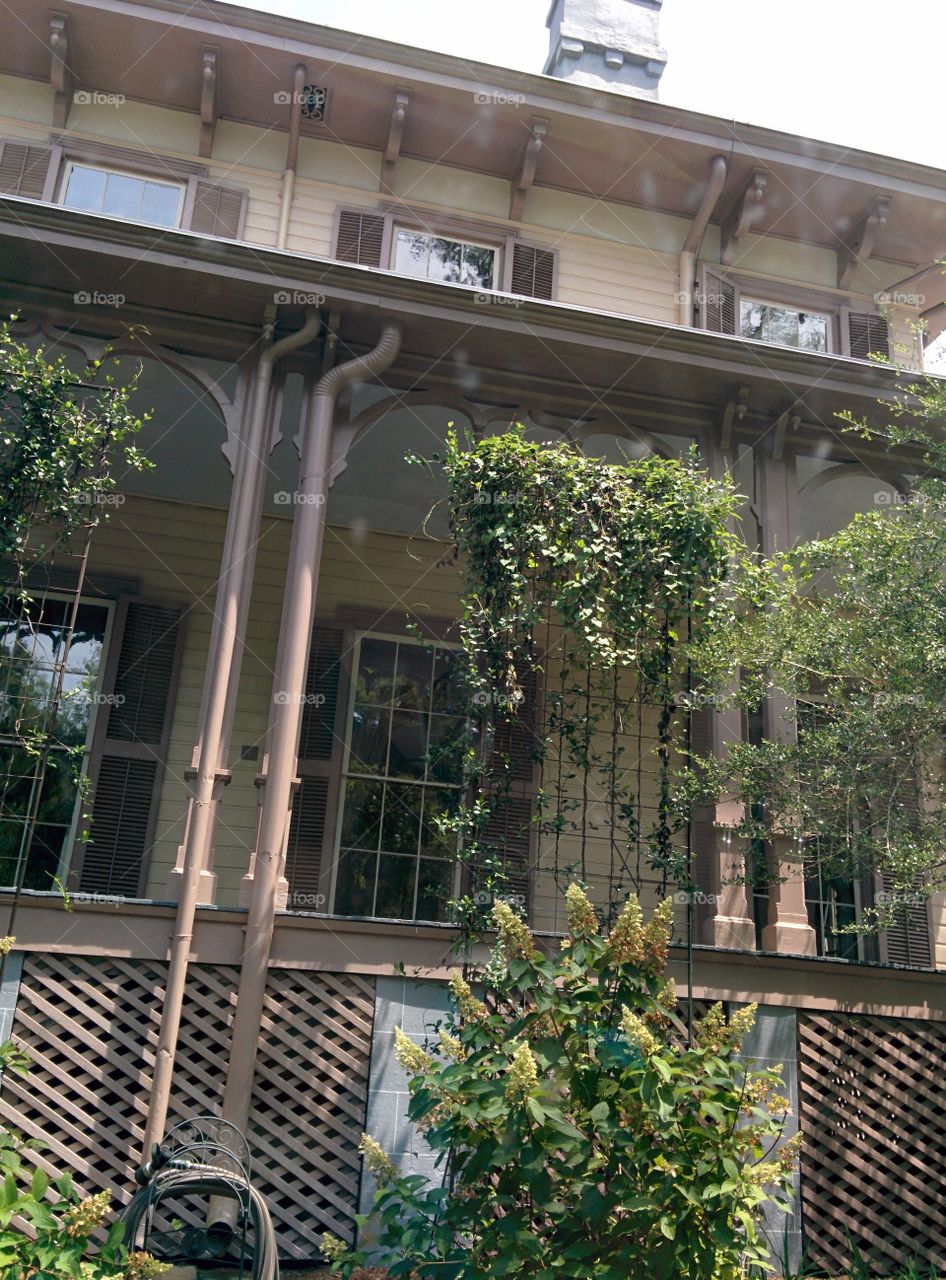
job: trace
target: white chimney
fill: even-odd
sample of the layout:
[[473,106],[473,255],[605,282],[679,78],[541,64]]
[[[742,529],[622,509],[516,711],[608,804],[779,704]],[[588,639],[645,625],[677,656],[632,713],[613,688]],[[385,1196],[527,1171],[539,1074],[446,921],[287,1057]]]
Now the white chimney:
[[667,61],[666,53],[659,45],[659,19],[662,0],[553,0],[547,23],[550,30],[550,46],[545,74],[634,96],[657,99],[659,81]]

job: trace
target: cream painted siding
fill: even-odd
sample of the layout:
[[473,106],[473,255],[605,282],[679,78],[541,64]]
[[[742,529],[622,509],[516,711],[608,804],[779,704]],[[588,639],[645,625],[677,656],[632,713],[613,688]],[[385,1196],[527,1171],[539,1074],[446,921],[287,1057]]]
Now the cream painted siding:
[[[156,842],[147,886],[149,897],[166,898],[168,874],[176,859],[187,801],[185,776],[194,747],[226,517],[225,511],[141,498],[128,498],[113,520],[96,534],[93,565],[98,572],[138,579],[141,598],[178,604],[185,610],[185,642],[178,695],[173,714],[168,762],[157,819]],[[232,742],[232,780],[224,790],[215,848],[215,867],[219,877],[218,904],[235,905],[254,841],[257,815],[256,762],[239,760],[241,747],[257,745],[261,760],[270,701],[290,527],[287,519],[267,518],[263,521]],[[458,579],[450,568],[434,568],[441,546],[396,536],[372,533],[361,535],[329,527],[325,543],[319,591],[319,615],[331,621],[339,604],[404,610],[405,606],[431,616],[456,616]]]

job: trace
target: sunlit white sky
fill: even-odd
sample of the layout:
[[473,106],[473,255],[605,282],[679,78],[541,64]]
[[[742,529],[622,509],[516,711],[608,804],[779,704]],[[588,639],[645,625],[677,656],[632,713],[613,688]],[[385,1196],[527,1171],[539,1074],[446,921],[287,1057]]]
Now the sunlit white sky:
[[[664,0],[660,36],[670,60],[661,84],[661,98],[666,103],[946,168],[946,129],[943,118],[943,66],[946,55],[946,0],[706,0]],[[543,68],[549,37],[545,26],[550,0],[478,0],[474,6],[455,0],[257,0],[247,5],[241,5],[535,73]]]

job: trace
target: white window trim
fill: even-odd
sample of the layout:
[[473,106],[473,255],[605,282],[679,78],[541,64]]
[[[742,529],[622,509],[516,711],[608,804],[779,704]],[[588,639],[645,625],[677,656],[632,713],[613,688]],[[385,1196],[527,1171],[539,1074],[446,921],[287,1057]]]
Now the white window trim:
[[[336,914],[335,908],[340,860],[342,827],[346,800],[347,782],[351,778],[377,779],[383,782],[394,781],[387,772],[380,774],[349,774],[349,766],[353,720],[362,640],[366,638],[394,643],[458,651],[463,648],[459,643],[423,640],[401,634],[358,630],[354,634],[351,651],[353,659],[351,665],[344,731],[344,742],[339,772],[339,793],[336,811],[329,899],[329,914]],[[437,925],[438,922],[417,921],[416,915],[403,922],[401,917],[381,917],[369,915],[367,919],[392,920],[399,922]],[[458,863],[454,868],[453,893],[457,892],[459,887],[460,867]],[[437,785],[462,792],[462,785],[442,783]],[[376,863],[374,900],[376,900],[378,863]],[[419,781],[418,786],[425,787],[435,785]],[[415,880],[415,906],[418,887]],[[375,855],[380,859],[380,848]],[[390,752],[390,738],[387,746]]]
[[[389,269],[403,275],[408,274],[397,272],[396,263],[398,235],[402,231],[412,235],[420,235],[461,245],[490,250],[493,254],[493,266],[492,279],[488,285],[477,284],[465,285],[460,282],[451,282],[463,287],[481,290],[497,291],[497,279],[501,280],[503,276],[501,256],[504,250],[503,244],[452,233],[448,233],[441,229],[430,229],[396,221],[392,225],[389,264]],[[417,277],[410,277],[430,280],[429,276]],[[432,281],[436,283],[452,283],[444,281]]]
[[121,222],[130,221],[140,225],[155,227],[162,227],[168,230],[177,229],[181,227],[187,192],[187,181],[170,179],[112,166],[94,161],[78,157],[67,159],[64,164],[59,193],[58,203],[67,208],[73,208],[78,212],[84,211],[75,206],[66,206],[65,199],[71,175],[75,167],[93,170],[106,174],[130,178],[143,184],[148,183],[167,187],[177,190],[178,200],[175,221],[171,224],[158,223],[138,218],[128,219],[100,210],[88,211],[98,216]]
[[[836,332],[839,321],[838,312],[819,306],[807,306],[798,304],[794,301],[788,302],[744,292],[741,288],[736,301],[736,312],[737,336],[748,341],[757,341],[767,346],[775,346],[793,350],[800,350],[812,354],[822,355],[835,353],[838,348]],[[765,339],[751,339],[742,334],[742,304],[758,305],[784,311],[817,316],[826,321],[826,350],[822,352],[809,348],[783,343],[778,343]]]
[[[79,785],[74,804],[72,817],[64,842],[56,875],[61,884],[66,884],[75,847],[78,826],[82,811],[83,793],[81,781],[87,777],[96,728],[102,709],[102,703],[96,698],[89,717],[83,751]],[[100,694],[114,630],[116,612],[114,600],[80,595],[78,603],[103,608],[107,611],[106,621],[102,639],[101,659],[97,675],[95,693]],[[44,594],[42,599],[72,604],[75,597],[65,592],[51,591]],[[55,889],[50,893],[59,893]]]

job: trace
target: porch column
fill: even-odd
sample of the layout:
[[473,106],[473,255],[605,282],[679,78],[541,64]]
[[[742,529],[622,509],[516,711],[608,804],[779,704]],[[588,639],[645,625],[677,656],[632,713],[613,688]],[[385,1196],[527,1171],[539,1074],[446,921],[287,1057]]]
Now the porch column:
[[[756,949],[756,930],[746,882],[747,864],[747,841],[729,834],[730,828],[740,820],[741,811],[722,802],[714,807],[711,820],[701,834],[709,847],[704,861],[706,890],[711,900],[707,911],[702,912],[701,941],[708,945],[727,949],[752,950]],[[726,759],[731,744],[743,740],[742,713],[739,708],[711,706],[705,713],[709,752],[717,758]],[[731,469],[731,455],[717,440],[708,445],[708,469],[715,479],[723,479]]]
[[[301,460],[267,739],[267,764],[257,843],[251,872],[250,899],[223,1109],[223,1118],[243,1130],[246,1126],[254,1077],[257,1048],[275,920],[279,904],[279,884],[284,868],[293,787],[297,769],[297,753],[325,522],[325,500],[328,492],[335,405],[338,394],[355,381],[384,372],[396,358],[400,345],[400,326],[394,321],[385,322],[380,340],[371,352],[324,373],[310,399],[301,449]],[[226,1218],[228,1210],[222,1205],[214,1209]]]
[[143,1146],[145,1160],[164,1135],[197,907],[206,898],[208,861],[222,788],[228,778],[223,768],[228,732],[227,710],[232,703],[240,673],[248,595],[251,590],[261,514],[263,480],[268,444],[270,390],[274,365],[283,355],[308,343],[319,331],[320,313],[312,307],[302,328],[273,343],[273,322],[266,323],[253,393],[251,413],[239,443],[218,589],[215,604],[195,756],[195,771],[180,859],[179,898],[170,944],[168,979],[155,1057],[154,1075]]
[[[765,951],[812,955],[817,952],[816,935],[809,922],[805,896],[804,866],[798,850],[789,838],[777,837],[770,841],[769,854],[770,872],[768,918],[762,932],[762,946]],[[763,553],[772,555],[785,550],[792,544],[792,505],[797,486],[794,455],[776,457],[767,451],[756,460]],[[797,732],[794,710],[782,695],[767,697],[763,710],[763,731],[766,738],[774,742],[791,743],[795,741]]]

